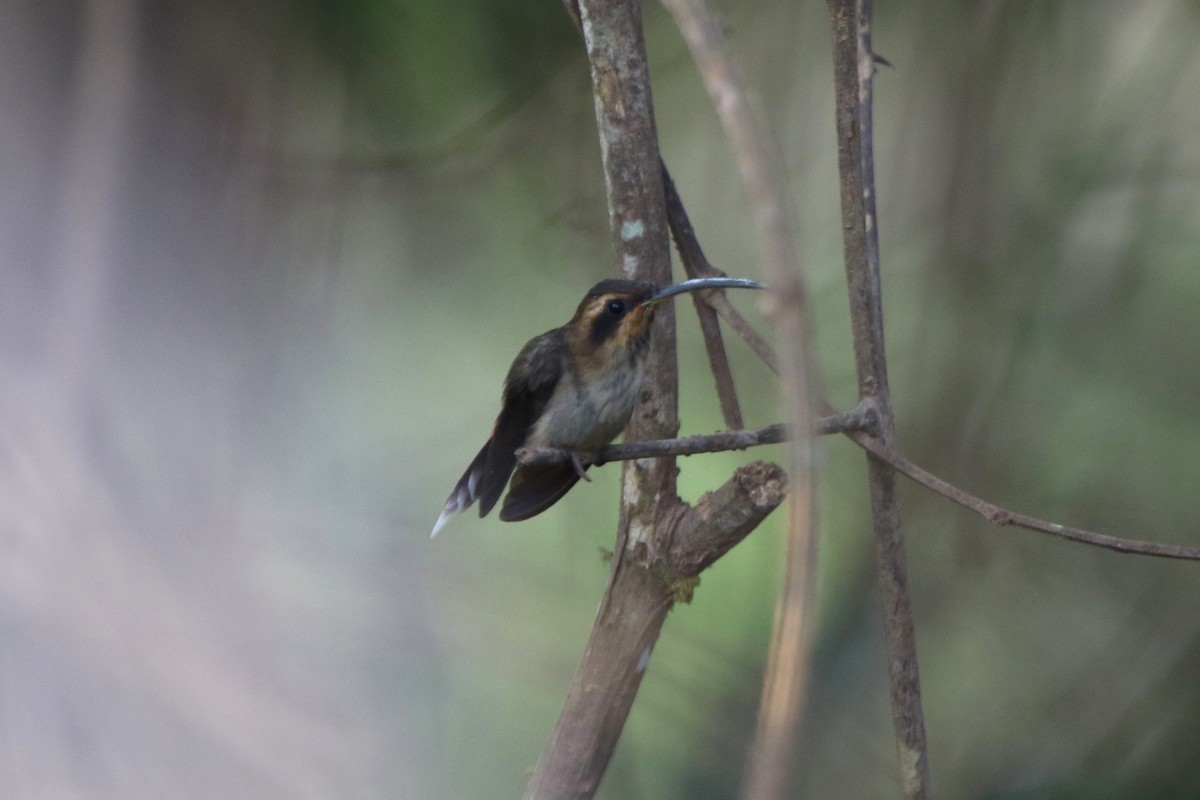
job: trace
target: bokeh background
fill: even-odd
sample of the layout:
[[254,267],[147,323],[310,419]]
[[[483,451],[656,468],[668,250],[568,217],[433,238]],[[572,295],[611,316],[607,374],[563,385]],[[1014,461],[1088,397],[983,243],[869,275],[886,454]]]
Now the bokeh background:
[[[549,512],[520,526],[464,515],[431,542],[427,533],[450,489],[489,431],[506,365],[526,338],[565,321],[588,285],[614,274],[586,64],[565,14],[551,0],[272,0],[250,4],[219,0],[3,0],[0,54],[0,796],[7,798],[501,798],[518,796],[555,717],[602,591],[617,512],[617,468],[604,468]],[[877,158],[888,342],[900,445],[922,464],[993,501],[1052,519],[1153,540],[1200,543],[1200,10],[1194,2],[918,2],[877,5],[876,49],[894,65],[877,76]],[[934,784],[941,798],[1200,798],[1200,566],[1129,557],[1000,530],[906,484],[903,499]],[[602,791],[606,799],[735,797],[753,722],[785,541],[775,518],[705,575],[694,603],[673,612]],[[843,440],[822,442],[821,620],[796,778],[797,798],[885,798],[898,796],[861,454]],[[824,2],[722,3],[733,52],[780,147],[798,213],[826,392],[837,406],[855,401],[840,248],[828,28]],[[711,259],[735,276],[763,277],[729,151],[681,41],[659,6],[644,8],[662,147]],[[680,303],[684,433],[710,432],[722,424],[689,305]],[[751,425],[777,421],[776,382],[738,342],[730,344]],[[693,500],[749,458],[781,458],[769,449],[682,460],[681,495]],[[734,299],[762,323],[754,298]]]

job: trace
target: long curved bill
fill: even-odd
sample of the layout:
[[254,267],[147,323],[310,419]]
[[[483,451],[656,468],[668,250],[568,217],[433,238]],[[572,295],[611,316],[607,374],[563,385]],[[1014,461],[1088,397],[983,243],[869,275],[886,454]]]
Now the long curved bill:
[[679,294],[708,289],[743,288],[765,290],[766,286],[754,280],[739,278],[717,277],[691,279],[661,288],[643,302],[643,306],[652,305]]

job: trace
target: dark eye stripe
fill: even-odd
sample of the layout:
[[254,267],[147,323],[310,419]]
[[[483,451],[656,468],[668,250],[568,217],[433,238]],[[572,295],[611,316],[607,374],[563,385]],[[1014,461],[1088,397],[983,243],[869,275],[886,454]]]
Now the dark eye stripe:
[[610,297],[603,300],[592,317],[588,335],[591,342],[598,346],[615,334],[627,312],[627,302],[621,298]]

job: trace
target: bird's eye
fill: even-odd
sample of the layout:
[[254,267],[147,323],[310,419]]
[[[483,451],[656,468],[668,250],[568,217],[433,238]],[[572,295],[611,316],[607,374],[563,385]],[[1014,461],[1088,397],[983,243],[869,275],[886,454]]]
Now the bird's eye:
[[624,301],[619,299],[613,299],[608,302],[607,306],[607,310],[611,315],[619,317],[626,312],[626,305]]

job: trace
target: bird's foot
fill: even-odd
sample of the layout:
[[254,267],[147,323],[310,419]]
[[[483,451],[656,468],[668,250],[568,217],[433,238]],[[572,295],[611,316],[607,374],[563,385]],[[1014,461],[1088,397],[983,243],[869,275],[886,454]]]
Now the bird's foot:
[[574,451],[564,451],[568,455],[570,462],[578,476],[586,482],[591,482],[592,479],[587,475],[586,471],[587,467],[582,462],[578,453]]

